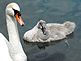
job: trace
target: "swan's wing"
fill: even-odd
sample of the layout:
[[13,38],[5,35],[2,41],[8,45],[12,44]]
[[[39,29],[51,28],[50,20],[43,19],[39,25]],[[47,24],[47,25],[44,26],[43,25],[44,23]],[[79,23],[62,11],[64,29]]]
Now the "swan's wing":
[[67,21],[62,24],[56,23],[49,23],[48,22],[47,27],[51,32],[54,31],[52,32],[57,31],[64,32],[65,35],[71,34],[74,30],[76,26],[77,25],[73,22]]
[[51,31],[50,32],[51,37],[55,40],[59,40],[67,37],[65,36],[71,34],[74,30],[76,26],[77,25],[73,22],[67,21],[62,24],[56,23],[50,23],[46,24],[47,26],[47,30]]
[[49,30],[50,38],[52,38],[52,40],[59,40],[65,38],[66,36],[65,32],[68,30],[65,28],[64,28],[63,24],[53,23],[49,23],[45,25],[47,25],[47,30]]
[[1,32],[0,34],[0,39],[3,39],[6,43],[9,49],[11,46],[9,42]]
[[[12,61],[11,57],[10,57],[8,46],[7,44],[8,43],[7,41],[9,40],[6,39],[3,34],[0,33],[0,61]],[[7,42],[7,43],[6,43]]]
[[46,25],[48,30],[49,29],[51,31],[56,31],[57,30],[62,31],[60,30],[64,29],[64,25],[63,24],[55,23],[47,23]]

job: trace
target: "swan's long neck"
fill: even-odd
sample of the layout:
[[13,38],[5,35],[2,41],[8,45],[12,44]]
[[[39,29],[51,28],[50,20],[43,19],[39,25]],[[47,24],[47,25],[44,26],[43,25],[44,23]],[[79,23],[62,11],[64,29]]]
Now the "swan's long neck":
[[12,17],[8,15],[6,15],[7,26],[9,37],[9,41],[12,46],[15,51],[16,49],[16,53],[17,53],[23,50],[21,45],[18,32],[17,23],[14,17]]

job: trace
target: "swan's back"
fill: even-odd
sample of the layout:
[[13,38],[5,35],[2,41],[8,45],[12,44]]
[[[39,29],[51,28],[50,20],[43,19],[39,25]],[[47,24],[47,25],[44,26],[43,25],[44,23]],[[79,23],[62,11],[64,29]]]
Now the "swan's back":
[[76,26],[74,22],[67,21],[62,24],[56,23],[48,23],[47,26],[47,30],[49,30],[50,36],[52,38],[54,39],[52,40],[59,40],[67,37],[65,36],[71,34],[74,30]]
[[47,25],[47,29],[51,31],[49,32],[61,32],[65,34],[66,35],[71,34],[74,30],[76,26],[74,22],[67,21],[62,24],[56,23],[48,23]]
[[6,41],[8,40],[3,36],[4,35],[0,33],[0,61],[12,61],[12,60],[9,53],[8,47]]

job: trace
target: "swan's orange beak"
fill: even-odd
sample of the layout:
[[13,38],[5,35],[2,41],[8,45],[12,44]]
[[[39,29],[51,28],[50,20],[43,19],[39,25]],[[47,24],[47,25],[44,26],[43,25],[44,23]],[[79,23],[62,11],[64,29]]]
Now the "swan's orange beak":
[[15,14],[16,19],[21,26],[25,25],[24,24],[24,21],[22,19],[20,15],[19,17],[17,13],[16,16]]

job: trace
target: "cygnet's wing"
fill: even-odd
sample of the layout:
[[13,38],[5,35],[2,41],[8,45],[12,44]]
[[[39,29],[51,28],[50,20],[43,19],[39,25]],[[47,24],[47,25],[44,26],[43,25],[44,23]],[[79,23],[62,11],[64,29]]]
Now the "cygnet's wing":
[[50,38],[53,38],[53,40],[59,40],[65,38],[66,36],[65,32],[68,30],[65,28],[64,27],[62,24],[54,23],[48,23],[47,26],[47,30],[49,30]]
[[55,40],[59,40],[67,37],[65,36],[71,34],[74,30],[76,26],[77,25],[73,22],[67,21],[62,24],[56,23],[48,23],[47,26],[47,30],[49,30],[50,37],[51,37]]

